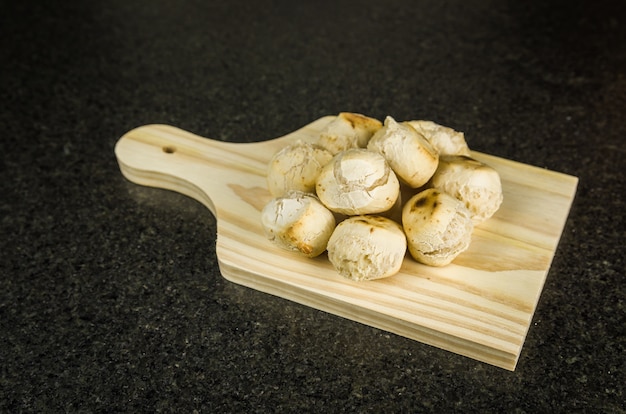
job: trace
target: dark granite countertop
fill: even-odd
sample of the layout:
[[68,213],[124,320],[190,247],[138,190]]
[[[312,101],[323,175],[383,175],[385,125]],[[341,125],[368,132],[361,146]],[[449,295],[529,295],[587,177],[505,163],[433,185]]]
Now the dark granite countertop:
[[[618,1],[422,1],[390,0],[383,2],[321,1],[63,1],[3,2],[0,6],[1,243],[0,260],[0,412],[292,412],[625,413],[625,228],[626,13]],[[164,122],[215,139],[240,143],[279,137],[314,120],[343,111],[359,112],[379,118],[430,119],[463,131],[473,149],[580,177],[578,191],[516,370],[508,371],[227,282],[219,273],[215,251],[216,219],[201,204],[176,193],[136,186],[122,178],[112,149],[119,137],[136,125]]]

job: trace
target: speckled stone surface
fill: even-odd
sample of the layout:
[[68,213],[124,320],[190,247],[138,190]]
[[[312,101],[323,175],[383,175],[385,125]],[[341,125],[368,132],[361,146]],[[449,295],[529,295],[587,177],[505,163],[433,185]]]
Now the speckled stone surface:
[[[0,173],[0,412],[247,412],[624,413],[626,374],[624,227],[626,163],[626,13],[619,1],[426,1],[388,0],[384,2],[322,1],[67,1],[0,2]],[[380,118],[431,119],[463,131],[473,149],[580,177],[579,189],[516,370],[510,372],[226,282],[220,275],[215,254],[216,219],[201,204],[177,194],[135,186],[121,177],[113,152],[115,141],[130,128],[147,123],[167,123],[208,137],[237,143],[279,137],[322,116],[342,111],[360,112]]]

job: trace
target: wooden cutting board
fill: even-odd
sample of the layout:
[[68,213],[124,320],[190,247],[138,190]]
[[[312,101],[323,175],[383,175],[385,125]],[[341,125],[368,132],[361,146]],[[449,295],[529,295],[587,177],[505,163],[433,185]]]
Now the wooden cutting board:
[[475,228],[471,247],[447,267],[437,268],[421,265],[407,256],[399,275],[375,281],[357,282],[344,279],[335,272],[325,255],[311,260],[273,246],[264,236],[260,221],[260,210],[271,197],[266,188],[266,166],[275,152],[296,140],[315,141],[319,132],[333,117],[328,115],[284,137],[264,142],[239,144],[210,140],[168,125],[147,125],[128,131],[117,143],[115,152],[123,175],[134,183],[177,191],[201,202],[215,215],[217,222],[217,257],[222,275],[230,281],[422,342],[506,369],[514,370],[573,200],[578,181],[575,177],[476,152],[471,155],[496,169],[501,176],[505,201],[493,218]]

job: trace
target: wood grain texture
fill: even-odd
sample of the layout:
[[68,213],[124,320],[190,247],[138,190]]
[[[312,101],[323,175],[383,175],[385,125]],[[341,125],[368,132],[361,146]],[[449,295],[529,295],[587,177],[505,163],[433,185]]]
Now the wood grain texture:
[[271,197],[266,188],[266,165],[276,151],[297,140],[314,141],[320,130],[334,117],[328,116],[320,119],[284,137],[264,142],[241,144],[227,143],[203,138],[174,127],[163,125],[148,125],[131,130],[118,141],[115,151],[122,174],[134,183],[177,191],[201,202],[215,215],[218,225],[216,250],[221,273],[228,280],[334,314],[510,370],[514,370],[572,203],[578,181],[575,177],[476,152],[471,155],[496,169],[501,174],[504,196],[503,205],[493,218],[475,228],[471,246],[450,265],[442,268],[424,266],[407,257],[399,274],[383,280],[356,282],[339,277],[324,255],[311,260],[272,246],[263,234],[259,211]]

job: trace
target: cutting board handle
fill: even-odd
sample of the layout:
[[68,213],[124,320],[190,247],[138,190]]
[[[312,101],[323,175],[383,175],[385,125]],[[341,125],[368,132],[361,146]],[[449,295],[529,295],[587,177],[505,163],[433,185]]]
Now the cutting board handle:
[[[218,218],[222,209],[228,209],[233,187],[240,186],[256,188],[259,196],[258,188],[265,188],[266,157],[280,144],[269,142],[246,144],[235,144],[200,137],[191,133],[171,126],[154,124],[136,128],[123,135],[116,144],[115,153],[122,173],[129,180],[137,184],[175,191],[193,198],[202,203]],[[270,194],[265,194],[266,199]]]

